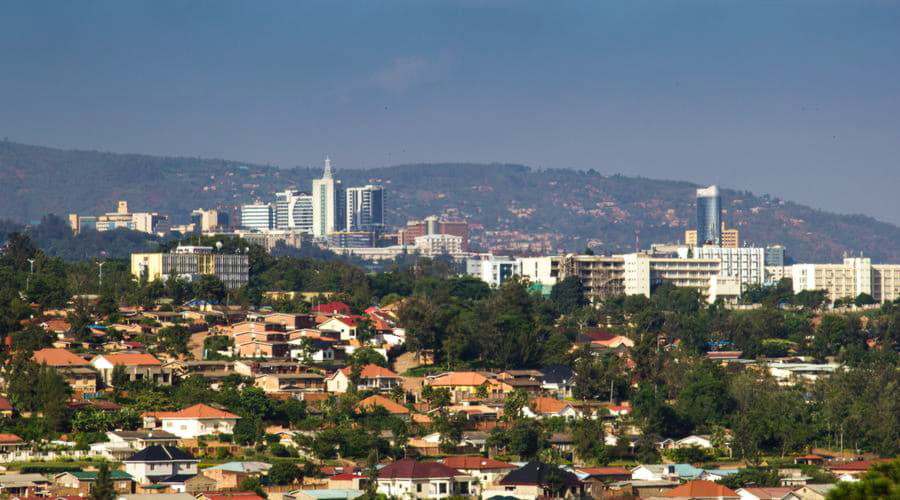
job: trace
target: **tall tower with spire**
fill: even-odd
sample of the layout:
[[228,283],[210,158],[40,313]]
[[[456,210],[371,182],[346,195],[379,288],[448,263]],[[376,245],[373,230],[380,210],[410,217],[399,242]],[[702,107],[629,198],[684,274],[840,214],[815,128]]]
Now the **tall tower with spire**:
[[313,179],[312,186],[313,224],[312,228],[313,236],[317,238],[325,238],[329,234],[343,229],[343,191],[340,185],[340,181],[336,181],[333,177],[333,171],[330,157],[326,155],[324,171],[321,179]]

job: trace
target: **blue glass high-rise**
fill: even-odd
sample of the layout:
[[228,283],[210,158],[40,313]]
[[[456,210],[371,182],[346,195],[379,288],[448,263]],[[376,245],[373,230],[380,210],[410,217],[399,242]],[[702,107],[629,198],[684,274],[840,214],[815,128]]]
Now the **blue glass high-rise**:
[[697,190],[697,241],[698,245],[711,244],[717,245],[721,244],[721,221],[722,217],[721,210],[721,199],[717,185],[714,185],[707,188],[702,188]]

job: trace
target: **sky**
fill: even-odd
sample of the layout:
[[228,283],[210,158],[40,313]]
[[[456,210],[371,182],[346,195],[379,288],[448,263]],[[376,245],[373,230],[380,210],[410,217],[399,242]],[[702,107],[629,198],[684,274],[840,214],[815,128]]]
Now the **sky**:
[[320,165],[329,153],[337,170],[422,162],[501,162],[551,168],[595,169],[600,172],[689,181],[770,194],[839,213],[862,213],[900,225],[900,1],[792,0],[531,1],[527,0],[292,1],[173,0],[45,1],[5,1],[0,19],[0,138],[65,148],[222,158],[287,167]]

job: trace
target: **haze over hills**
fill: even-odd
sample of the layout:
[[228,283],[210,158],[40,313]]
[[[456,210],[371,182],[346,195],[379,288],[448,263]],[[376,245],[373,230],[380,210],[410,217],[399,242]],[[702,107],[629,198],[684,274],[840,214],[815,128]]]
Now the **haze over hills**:
[[[695,183],[609,175],[591,170],[534,169],[519,165],[493,164],[423,164],[363,169],[343,169],[336,158],[336,176],[347,184],[380,183],[387,187],[387,222],[402,226],[406,220],[438,213],[483,225],[484,232],[476,230],[474,241],[486,247],[545,253],[582,250],[588,244],[599,252],[632,251],[639,244],[643,249],[653,242],[676,242],[693,220]],[[127,200],[134,211],[152,210],[170,215],[175,222],[185,221],[193,208],[231,207],[257,199],[271,200],[274,192],[291,186],[308,191],[311,179],[321,174],[321,168],[283,168],[222,160],[65,150],[0,141],[0,217],[23,222],[35,221],[45,214],[100,213],[113,210],[116,200]],[[846,252],[870,256],[877,261],[900,262],[900,227],[860,215],[840,215],[750,192],[722,189],[726,224],[740,229],[742,241],[753,244],[785,244],[791,257],[799,261],[836,261]]]

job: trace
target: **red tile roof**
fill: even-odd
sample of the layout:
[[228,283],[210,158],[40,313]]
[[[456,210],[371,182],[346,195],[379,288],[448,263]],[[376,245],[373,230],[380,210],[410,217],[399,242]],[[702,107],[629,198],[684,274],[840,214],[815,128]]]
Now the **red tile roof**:
[[102,357],[115,366],[136,366],[161,365],[161,361],[152,355],[145,353],[113,353],[111,354],[102,354],[95,357],[94,360]]
[[452,372],[436,378],[431,381],[430,385],[437,387],[446,386],[479,386],[490,381],[487,377],[477,372]]
[[631,472],[629,469],[622,467],[579,467],[575,469],[582,473],[593,476],[628,475],[630,476]]
[[311,311],[315,313],[332,314],[338,313],[343,314],[350,314],[350,307],[346,304],[339,301],[329,303],[316,305],[311,308]]
[[889,459],[875,459],[873,460],[863,460],[829,466],[828,468],[833,471],[865,471],[877,464],[892,461]]
[[9,411],[13,411],[13,408],[11,404],[7,398],[0,396],[0,411],[8,412]]
[[62,366],[87,366],[89,363],[81,357],[65,349],[57,348],[45,348],[33,352],[33,360],[37,363],[55,367]]
[[[363,366],[360,372],[360,379],[379,378],[401,378],[398,374],[389,369],[373,364],[368,364]],[[344,374],[349,376],[352,372],[352,367],[347,366],[341,369]]]
[[440,478],[447,478],[462,475],[459,471],[438,462],[420,462],[414,459],[406,458],[394,462],[381,469],[378,473],[379,479],[417,479]]
[[232,413],[200,403],[176,412],[145,412],[143,416],[153,417],[160,419],[240,419],[240,416]]
[[340,473],[342,474],[337,474],[328,478],[329,480],[344,481],[349,481],[349,480],[365,478],[366,476],[358,474],[350,473]]
[[479,456],[448,456],[442,462],[449,467],[460,470],[512,470],[518,468],[515,465],[490,458],[486,458]]
[[0,443],[8,444],[17,443],[24,443],[24,440],[20,437],[14,434],[6,433],[0,433]]
[[405,407],[384,396],[374,395],[360,401],[357,405],[357,409],[362,408],[369,410],[379,407],[383,408],[393,415],[406,415],[411,412]]
[[667,497],[704,498],[740,498],[737,492],[727,487],[711,481],[701,480],[690,481],[664,493],[662,496]]
[[233,492],[231,493],[204,493],[202,496],[210,500],[265,500],[252,492]]
[[558,399],[547,397],[539,397],[534,399],[533,399],[529,405],[536,414],[558,414],[570,405],[564,401]]

